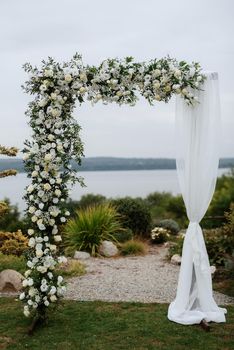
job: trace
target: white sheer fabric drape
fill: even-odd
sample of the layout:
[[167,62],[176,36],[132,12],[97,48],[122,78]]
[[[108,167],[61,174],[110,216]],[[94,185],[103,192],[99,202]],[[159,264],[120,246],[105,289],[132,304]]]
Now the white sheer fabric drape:
[[177,153],[177,171],[181,190],[190,222],[185,236],[176,299],[169,305],[168,316],[169,320],[183,324],[193,324],[200,323],[203,318],[208,321],[221,322],[225,322],[225,316],[226,310],[218,307],[213,298],[212,289],[212,284],[209,261],[201,228],[199,223],[205,214],[213,195],[216,183],[219,155],[218,148],[218,142],[220,135],[220,109],[219,100],[218,77],[218,73],[206,73],[207,78],[203,86],[203,91],[195,92],[199,100],[199,104],[193,107],[187,105],[182,99],[178,97],[176,103],[176,131]]

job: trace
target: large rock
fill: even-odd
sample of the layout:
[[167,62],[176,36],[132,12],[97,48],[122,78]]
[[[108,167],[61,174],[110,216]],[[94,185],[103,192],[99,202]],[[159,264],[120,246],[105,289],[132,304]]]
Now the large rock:
[[83,260],[85,260],[90,258],[90,254],[86,252],[82,251],[76,251],[74,255],[74,259]]
[[181,256],[177,254],[176,254],[174,255],[173,255],[171,259],[171,263],[175,265],[180,265],[181,263]]
[[118,249],[114,243],[106,240],[102,242],[99,248],[99,253],[104,256],[109,257],[116,256],[118,253],[119,252]]
[[17,292],[21,290],[22,288],[22,281],[24,278],[20,273],[14,270],[8,269],[4,270],[0,273],[0,292]]

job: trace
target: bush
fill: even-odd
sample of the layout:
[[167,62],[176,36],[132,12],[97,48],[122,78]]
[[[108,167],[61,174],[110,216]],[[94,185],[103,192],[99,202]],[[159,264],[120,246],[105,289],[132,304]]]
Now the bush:
[[169,257],[171,257],[176,254],[180,255],[181,257],[182,255],[182,251],[184,239],[184,236],[178,236],[176,239],[175,243],[169,247]]
[[166,242],[170,236],[170,231],[162,227],[155,227],[151,232],[151,242],[154,243],[158,244]]
[[121,216],[123,225],[126,228],[130,228],[134,234],[144,236],[150,235],[149,234],[151,226],[151,216],[149,208],[143,200],[138,198],[134,199],[129,197],[119,198],[121,199],[112,200],[112,202],[116,208],[116,209]]
[[86,209],[78,210],[76,216],[68,221],[64,228],[64,242],[65,250],[66,254],[71,255],[77,250],[81,250],[89,252],[93,255],[97,254],[98,248],[103,240],[115,240],[113,234],[119,232],[123,229],[120,220],[120,216],[117,212],[114,207],[108,204],[98,205],[99,206],[90,207]]
[[133,239],[133,233],[131,229],[127,229],[123,230],[119,232],[114,233],[113,236],[116,241],[120,243],[123,243],[132,239]]
[[166,229],[166,230],[170,231],[171,234],[176,235],[177,235],[180,230],[180,228],[177,222],[171,219],[164,219],[166,220],[161,220],[158,225],[158,226]]
[[0,252],[0,272],[6,269],[12,269],[17,271],[23,275],[26,269],[26,261],[24,257],[23,256],[17,257],[19,256],[9,255],[5,255]]
[[128,255],[144,255],[146,252],[145,246],[143,242],[136,240],[130,240],[120,245],[120,250],[121,254],[125,256]]
[[22,234],[21,230],[16,231],[18,232],[0,232],[0,250],[3,254],[20,256],[21,255],[28,250],[28,239]]
[[5,211],[4,215],[0,216],[0,231],[13,232],[18,231],[16,230],[21,229],[25,233],[28,227],[28,223],[26,219],[21,219],[20,217],[20,213],[17,206],[15,205],[11,205],[9,199],[4,199],[4,201],[7,207]]
[[83,195],[78,203],[79,203],[79,208],[82,209],[88,208],[88,207],[97,205],[102,204],[104,204],[106,201],[106,197],[102,195],[98,194],[86,194],[88,195]]

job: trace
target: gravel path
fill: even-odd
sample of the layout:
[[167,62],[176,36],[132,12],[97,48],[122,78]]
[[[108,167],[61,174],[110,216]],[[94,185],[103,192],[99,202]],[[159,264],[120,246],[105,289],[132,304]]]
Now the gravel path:
[[[169,303],[175,298],[176,292],[179,267],[168,263],[165,258],[167,252],[167,248],[156,247],[149,250],[148,254],[144,256],[113,258],[91,258],[85,261],[87,274],[83,276],[69,279],[68,284],[68,289],[66,295],[66,299],[79,300],[97,300],[117,302],[120,301],[128,301],[149,303],[153,302],[164,303]],[[221,305],[234,304],[234,298],[229,297],[215,291],[214,295],[216,302]]]

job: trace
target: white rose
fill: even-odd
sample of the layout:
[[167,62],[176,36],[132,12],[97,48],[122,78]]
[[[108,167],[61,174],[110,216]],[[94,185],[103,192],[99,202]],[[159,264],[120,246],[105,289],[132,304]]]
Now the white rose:
[[19,299],[22,300],[25,298],[25,293],[24,292],[20,294]]
[[54,238],[55,242],[59,242],[63,240],[62,239],[60,235],[55,235]]
[[38,216],[33,215],[35,216],[32,216],[31,220],[32,222],[36,222],[38,218],[36,217]]
[[35,239],[32,237],[30,238],[28,244],[30,248],[31,246],[31,248],[35,246]]
[[23,287],[27,287],[28,285],[28,280],[26,279],[24,279],[22,283]]
[[34,170],[31,175],[33,177],[37,177],[38,176],[38,172]]
[[34,190],[34,186],[33,185],[29,185],[27,188],[27,192],[30,193]]
[[48,162],[52,160],[52,155],[49,153],[45,155],[44,160]]
[[54,192],[57,197],[60,197],[61,195],[61,191],[58,189],[57,188]]
[[45,69],[44,74],[46,77],[52,77],[53,75],[53,70],[51,69]]
[[34,283],[32,278],[28,278],[27,280],[28,284],[28,286],[32,286],[33,284]]
[[28,306],[25,306],[24,308],[24,312],[23,312],[26,317],[29,317],[30,315],[29,309]]
[[55,140],[54,139],[54,135],[50,134],[48,136],[48,140],[51,141]]
[[86,92],[87,91],[85,87],[81,87],[79,90],[80,93],[82,94]]
[[65,81],[69,83],[70,82],[72,81],[72,77],[71,74],[66,74],[64,77]]
[[63,280],[63,277],[62,276],[58,276],[58,280],[57,278],[58,284],[61,284]]
[[36,256],[39,258],[43,256],[43,251],[41,250],[36,250]]
[[23,160],[28,160],[30,155],[31,154],[27,153],[25,155],[24,153]]
[[51,302],[55,302],[57,299],[58,298],[54,295],[51,295],[50,298]]
[[51,185],[49,183],[45,183],[47,184],[44,184],[43,188],[44,186],[44,190],[49,191],[51,189]]
[[155,98],[158,102],[159,101],[161,100],[161,96],[157,94],[156,93]]
[[57,184],[61,184],[62,183],[62,179],[61,178],[57,178],[56,181]]
[[62,223],[66,222],[68,220],[64,217],[61,217],[60,220]]
[[29,213],[32,214],[35,212],[36,208],[34,206],[30,206],[28,210]]
[[47,299],[44,303],[44,305],[48,307],[49,305],[49,301]]

